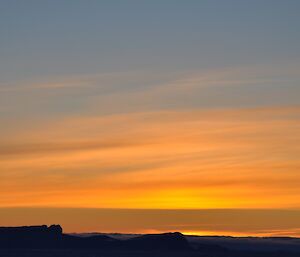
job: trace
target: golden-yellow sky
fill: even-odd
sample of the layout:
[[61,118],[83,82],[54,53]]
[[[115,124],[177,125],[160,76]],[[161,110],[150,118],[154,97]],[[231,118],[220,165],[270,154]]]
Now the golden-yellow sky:
[[81,207],[104,208],[153,208],[182,209],[223,208],[299,208],[300,189],[299,158],[299,145],[294,143],[300,139],[299,107],[283,107],[281,108],[260,108],[233,110],[202,110],[146,112],[142,113],[84,117],[71,117],[54,123],[50,122],[9,136],[0,147],[1,157],[0,162],[2,170],[0,184],[1,195],[0,202],[1,207],[14,206]]

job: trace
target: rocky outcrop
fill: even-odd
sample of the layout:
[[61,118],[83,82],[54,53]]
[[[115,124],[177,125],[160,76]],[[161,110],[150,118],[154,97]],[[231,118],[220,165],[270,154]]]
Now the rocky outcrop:
[[35,248],[55,247],[60,245],[62,240],[62,230],[61,226],[57,225],[52,225],[49,227],[45,225],[40,226],[34,226],[12,227],[0,227],[0,248],[32,248],[37,247]]

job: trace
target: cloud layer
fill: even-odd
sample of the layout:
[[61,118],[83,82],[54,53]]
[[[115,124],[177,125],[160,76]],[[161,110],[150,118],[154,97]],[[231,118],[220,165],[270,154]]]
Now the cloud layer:
[[300,140],[299,127],[300,109],[297,107],[229,110],[177,111],[166,111],[84,117],[74,117],[46,124],[10,136],[0,147],[1,156],[0,161],[3,172],[0,174],[1,206],[37,206],[131,208],[282,208],[299,207],[299,145],[294,143]]

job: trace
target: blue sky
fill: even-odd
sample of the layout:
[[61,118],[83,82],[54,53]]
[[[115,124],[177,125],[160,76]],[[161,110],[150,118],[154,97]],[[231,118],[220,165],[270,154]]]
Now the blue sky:
[[[106,105],[101,108],[100,114],[131,111],[135,109],[150,111],[159,109],[194,108],[250,107],[272,105],[294,105],[298,103],[299,85],[300,34],[299,1],[231,1],[87,1],[11,1],[1,1],[0,20],[1,45],[0,52],[0,74],[1,104],[0,115],[5,116],[13,114],[17,117],[72,114],[79,112],[90,113],[89,103],[97,100],[95,96],[103,97],[103,93],[129,93],[135,90],[142,91],[163,84],[171,84],[175,81],[196,80],[208,73],[210,82],[216,76],[220,86],[223,80],[227,81],[225,91],[214,86],[202,88],[188,95],[174,93],[173,88],[166,98],[154,100],[152,96],[148,96],[148,103],[136,103],[134,107],[119,105],[118,98],[112,98],[110,102],[116,102],[114,106]],[[29,84],[67,83],[71,85],[73,80],[85,80],[84,85],[73,90],[59,88],[50,92],[38,90],[25,91]],[[16,91],[14,87],[26,89]],[[128,102],[125,94],[121,98]],[[106,76],[104,80],[97,77]],[[236,80],[242,80],[241,85]],[[244,87],[247,83],[252,85]]]
[[167,71],[258,65],[264,65],[294,63],[299,64],[299,27],[300,19],[298,13],[300,6],[299,1],[267,1],[232,0],[224,1],[143,1],[64,1],[25,1],[3,0],[1,4],[0,16],[1,46],[1,60],[0,73],[1,81],[21,80],[36,77],[66,75],[70,74],[136,70]]

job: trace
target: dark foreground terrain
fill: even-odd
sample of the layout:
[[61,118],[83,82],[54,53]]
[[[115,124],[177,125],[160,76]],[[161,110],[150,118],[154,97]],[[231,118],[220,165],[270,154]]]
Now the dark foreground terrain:
[[208,237],[185,236],[178,232],[174,233],[156,234],[127,236],[103,234],[75,235],[64,234],[60,225],[53,225],[49,227],[45,226],[17,227],[0,227],[0,257],[123,257],[219,257],[300,257],[300,239],[294,238],[256,238]]

